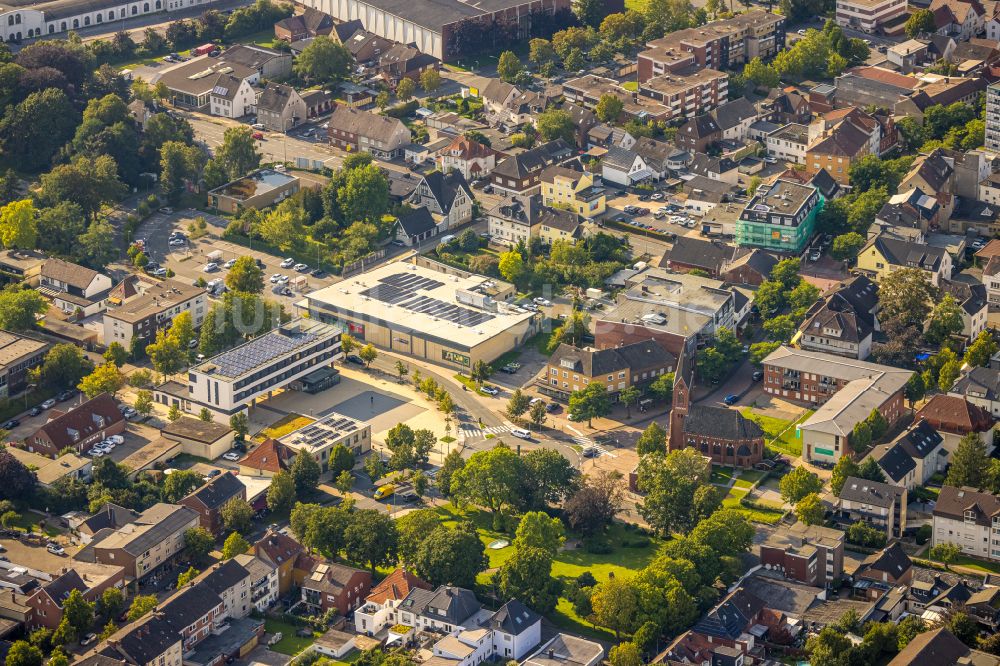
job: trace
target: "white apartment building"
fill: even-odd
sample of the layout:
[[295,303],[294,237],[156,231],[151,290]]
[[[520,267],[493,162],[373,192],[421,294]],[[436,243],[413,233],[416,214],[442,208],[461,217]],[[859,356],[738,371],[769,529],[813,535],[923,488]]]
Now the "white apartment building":
[[207,295],[205,289],[171,279],[156,281],[130,275],[110,292],[106,301],[107,308],[103,315],[103,341],[106,346],[117,341],[127,349],[131,346],[133,337],[143,338],[147,344],[153,342],[158,330],[169,326],[177,315],[183,312],[190,312],[194,327],[199,327],[204,320],[207,310]]
[[282,389],[321,366],[328,366],[341,357],[341,328],[306,319],[296,319],[239,346],[208,359],[189,369],[186,391],[175,391],[170,382],[156,389],[155,399],[163,404],[176,404],[186,412],[199,412],[203,406],[208,408],[217,421],[228,423],[230,417],[254,405],[258,399],[269,397],[275,390]]
[[276,567],[253,555],[247,554],[239,554],[232,560],[243,566],[250,573],[250,599],[257,611],[264,613],[277,601],[279,594],[279,580],[278,571]]
[[932,545],[943,543],[951,543],[959,547],[963,554],[989,560],[1000,560],[1000,498],[994,495],[963,487],[943,486],[933,513],[933,526]]
[[793,162],[799,164],[806,164],[807,148],[809,144],[809,127],[798,123],[790,123],[767,135],[765,144],[769,156],[785,162]]
[[340,443],[353,452],[358,459],[371,450],[371,424],[334,412],[326,415],[322,418],[280,438],[280,443],[297,452],[304,451],[311,455],[319,465],[322,473],[329,472],[329,457],[332,450]]
[[839,26],[857,29],[869,33],[874,33],[878,27],[896,18],[905,13],[907,5],[906,0],[838,0],[836,4],[836,21]]

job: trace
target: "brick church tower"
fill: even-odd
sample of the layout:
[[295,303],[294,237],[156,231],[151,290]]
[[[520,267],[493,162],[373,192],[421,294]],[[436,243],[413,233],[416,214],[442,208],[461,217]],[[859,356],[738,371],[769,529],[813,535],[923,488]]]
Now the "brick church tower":
[[682,352],[678,359],[673,389],[672,406],[669,418],[668,451],[679,450],[685,448],[684,433],[684,421],[688,414],[690,403],[690,393],[693,383],[693,368],[689,369],[690,363],[686,354]]

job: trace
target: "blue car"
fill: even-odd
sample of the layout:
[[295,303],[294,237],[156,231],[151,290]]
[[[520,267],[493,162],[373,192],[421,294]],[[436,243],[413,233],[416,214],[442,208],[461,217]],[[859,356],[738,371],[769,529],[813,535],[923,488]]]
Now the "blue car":
[[724,403],[727,405],[733,405],[738,402],[739,396],[732,394],[728,394],[724,399]]

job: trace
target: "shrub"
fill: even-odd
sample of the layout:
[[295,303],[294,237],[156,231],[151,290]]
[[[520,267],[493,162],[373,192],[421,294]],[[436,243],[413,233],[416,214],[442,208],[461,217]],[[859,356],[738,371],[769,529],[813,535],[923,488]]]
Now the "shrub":
[[922,545],[928,542],[932,535],[932,526],[927,524],[920,526],[917,532],[915,537],[917,545]]
[[588,571],[581,574],[577,577],[576,581],[577,585],[581,588],[587,588],[592,587],[597,584],[596,578]]

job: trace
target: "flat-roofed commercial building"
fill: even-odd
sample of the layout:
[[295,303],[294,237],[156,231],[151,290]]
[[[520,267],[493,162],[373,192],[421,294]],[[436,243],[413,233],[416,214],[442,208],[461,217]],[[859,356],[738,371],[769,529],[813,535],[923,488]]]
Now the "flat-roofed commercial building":
[[357,458],[371,450],[371,427],[368,423],[337,413],[330,413],[322,418],[280,438],[279,442],[293,451],[304,451],[313,456],[325,475],[329,470],[329,455],[333,448],[340,444],[351,450]]
[[907,0],[838,0],[836,4],[836,23],[842,27],[854,28],[870,33],[874,33],[878,27],[889,22],[905,13],[907,9]]
[[46,342],[0,330],[0,398],[7,397],[20,391],[26,387],[26,379],[28,370],[41,365],[50,345]]
[[339,325],[358,340],[453,368],[468,369],[478,360],[488,362],[521,345],[538,331],[538,316],[509,303],[517,293],[513,285],[420,258],[415,262],[397,262],[384,265],[308,295],[295,306],[307,311],[312,319]]
[[507,46],[518,40],[526,40],[533,35],[532,21],[552,21],[553,15],[558,19],[567,15],[571,7],[571,0],[480,0],[474,3],[457,0],[425,0],[421,2],[406,0],[303,0],[300,4],[317,9],[332,16],[340,22],[359,20],[365,30],[383,38],[414,46],[420,51],[445,61],[453,61],[458,58],[494,46]]
[[321,366],[331,366],[341,355],[341,332],[339,328],[316,321],[298,319],[284,324],[239,346],[210,358],[189,369],[186,389],[176,382],[169,382],[155,389],[154,399],[162,404],[175,404],[184,411],[196,413],[206,406],[218,422],[228,423],[229,417],[256,404],[257,400],[268,397],[276,390],[282,389]]
[[261,169],[246,176],[209,191],[208,196],[208,206],[226,213],[237,214],[245,208],[266,208],[279,202],[298,191],[300,187],[299,177],[269,169]]

